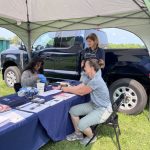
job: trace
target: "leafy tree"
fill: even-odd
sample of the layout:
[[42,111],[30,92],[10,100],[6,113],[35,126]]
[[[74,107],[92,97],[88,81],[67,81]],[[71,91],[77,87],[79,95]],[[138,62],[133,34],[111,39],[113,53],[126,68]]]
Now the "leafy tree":
[[114,48],[118,49],[116,48],[120,49],[123,48],[121,49],[130,48],[134,48],[132,49],[137,48],[145,48],[145,46],[144,45],[136,44],[119,44],[109,43],[108,46],[108,48],[112,49],[110,48]]
[[16,45],[20,45],[21,43],[21,39],[17,36],[15,35],[12,39],[11,37],[10,43]]
[[7,40],[3,37],[0,37],[0,40]]

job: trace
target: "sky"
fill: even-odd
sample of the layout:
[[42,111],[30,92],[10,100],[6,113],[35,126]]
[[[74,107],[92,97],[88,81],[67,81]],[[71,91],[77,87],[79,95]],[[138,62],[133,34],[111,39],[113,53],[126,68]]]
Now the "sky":
[[[111,43],[121,44],[132,43],[137,44],[144,45],[140,38],[136,36],[132,33],[124,30],[112,28],[108,28],[110,29],[101,29],[107,34],[108,42]],[[12,32],[6,29],[0,27],[0,37],[5,37],[3,38],[9,39],[13,37],[14,36],[16,35]]]
[[9,39],[13,37],[14,36],[16,35],[12,32],[6,29],[0,27],[0,37],[5,37],[3,38]]
[[107,29],[102,29],[102,31],[104,31],[107,35],[107,36],[109,43],[115,43],[119,44],[124,43],[131,43],[143,45],[143,43],[139,37],[138,37],[134,34],[128,31],[119,29],[111,28]]

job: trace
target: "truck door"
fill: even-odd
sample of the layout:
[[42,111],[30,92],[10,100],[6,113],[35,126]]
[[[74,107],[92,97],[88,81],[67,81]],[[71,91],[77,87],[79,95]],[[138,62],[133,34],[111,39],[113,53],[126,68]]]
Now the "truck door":
[[60,48],[55,49],[54,57],[55,59],[55,77],[57,78],[70,79],[74,79],[78,77],[79,75],[78,69],[78,65],[79,59],[78,61],[79,55],[79,50],[81,50],[80,44],[76,45],[76,38],[79,31],[61,31],[63,32],[59,32],[56,34],[56,38],[61,38],[60,47]]
[[54,72],[54,60],[52,52],[53,52],[53,49],[47,49],[49,48],[45,49],[42,51],[41,50],[40,57],[44,59],[44,74],[47,75],[45,76],[49,78],[53,76]]
[[54,41],[55,36],[56,32],[49,32],[45,34],[38,38],[38,39],[35,43],[34,45],[36,45],[35,48],[36,46],[35,51],[37,56],[43,58],[44,62],[44,74],[45,74],[47,78],[49,78],[53,77],[54,73],[54,57],[53,52],[55,52]]

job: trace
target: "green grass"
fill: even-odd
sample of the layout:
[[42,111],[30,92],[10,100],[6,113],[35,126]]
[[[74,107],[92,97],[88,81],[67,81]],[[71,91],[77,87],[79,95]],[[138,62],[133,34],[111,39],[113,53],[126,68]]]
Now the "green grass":
[[[121,144],[122,150],[149,150],[150,148],[150,123],[147,118],[148,114],[148,112],[146,108],[142,113],[136,116],[128,116],[123,114],[119,114],[119,122],[121,130],[120,142]],[[83,146],[78,142],[73,142],[63,141],[55,143],[50,142],[41,148],[41,150],[88,150],[116,150],[116,141],[114,133],[112,128],[108,127],[104,126],[106,127],[100,127],[99,130],[100,128],[102,132],[103,133],[99,134],[97,142],[91,145],[90,145],[86,148]],[[14,90],[10,88],[6,87],[6,86],[0,75],[0,95],[2,96],[14,93]]]
[[3,96],[14,93],[14,89],[12,88],[7,87],[5,83],[2,79],[2,76],[0,71],[0,96]]
[[[149,150],[150,148],[150,123],[147,118],[148,112],[145,110],[143,113],[137,116],[128,116],[121,114],[119,114],[119,122],[121,130],[120,142],[121,144],[122,150]],[[99,134],[97,142],[91,145],[86,148],[83,146],[78,142],[73,142],[63,141],[53,144],[55,143],[50,142],[42,148],[40,149],[43,150],[85,150],[83,149],[90,150],[116,150],[116,141],[114,133],[112,128],[104,126],[102,127],[98,128],[100,129],[101,128],[102,134]]]

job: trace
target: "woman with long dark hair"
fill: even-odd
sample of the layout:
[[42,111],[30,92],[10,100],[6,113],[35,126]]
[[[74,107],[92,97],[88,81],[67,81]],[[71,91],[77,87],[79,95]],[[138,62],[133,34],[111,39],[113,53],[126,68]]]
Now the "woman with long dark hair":
[[39,81],[40,82],[45,83],[47,82],[46,78],[43,74],[43,65],[44,63],[42,59],[38,58],[35,58],[31,60],[31,61],[25,69],[22,74],[21,79],[21,83],[22,87],[36,87],[36,83]]

